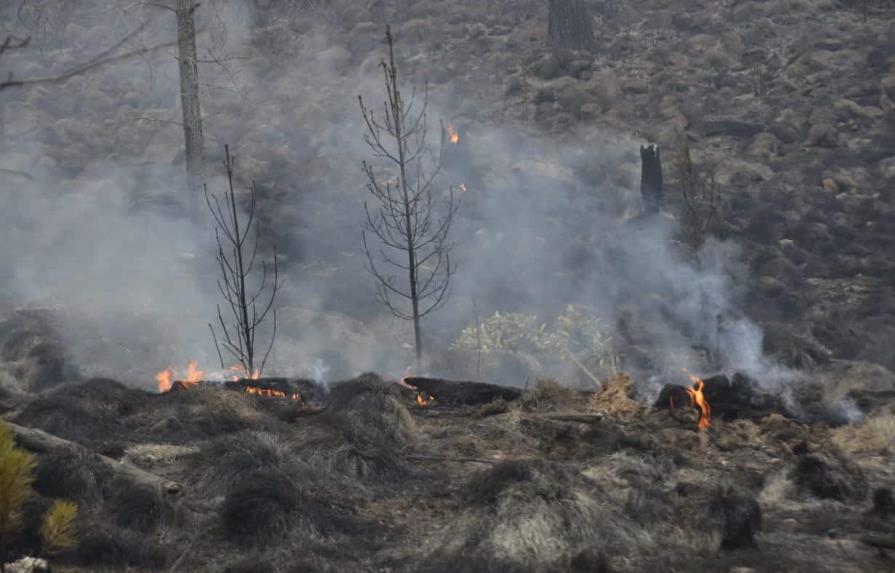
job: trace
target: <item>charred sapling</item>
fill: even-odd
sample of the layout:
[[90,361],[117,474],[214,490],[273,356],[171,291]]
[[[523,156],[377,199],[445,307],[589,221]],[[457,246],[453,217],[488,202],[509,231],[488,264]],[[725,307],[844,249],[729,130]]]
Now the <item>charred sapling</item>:
[[[416,355],[418,363],[422,356],[420,320],[446,303],[452,273],[450,232],[459,204],[450,188],[443,203],[433,198],[433,184],[442,166],[444,157],[445,127],[441,125],[437,153],[428,143],[429,127],[427,114],[428,89],[418,98],[415,88],[406,102],[399,88],[392,32],[387,28],[388,61],[381,64],[384,74],[386,97],[381,117],[364,104],[363,97],[358,97],[366,129],[364,139],[376,158],[382,160],[383,166],[364,162],[363,169],[367,179],[367,188],[375,200],[373,205],[365,204],[366,222],[363,234],[363,249],[368,261],[367,268],[377,281],[377,297],[395,316],[413,323]],[[389,271],[396,271],[408,277],[406,284],[397,281]],[[372,245],[371,236],[375,237],[379,245]]]
[[587,49],[591,47],[594,39],[592,21],[583,2],[579,0],[549,0],[548,33],[551,45],[557,48],[570,49]]
[[[257,255],[259,243],[259,227],[256,217],[257,194],[254,181],[249,189],[249,203],[246,215],[240,215],[233,183],[235,160],[230,156],[229,147],[225,146],[224,164],[229,188],[220,199],[205,188],[206,203],[213,217],[218,250],[217,259],[219,269],[218,288],[230,312],[230,320],[225,320],[221,305],[217,306],[217,321],[222,337],[218,339],[213,325],[209,324],[221,362],[221,367],[225,368],[223,356],[224,352],[237,361],[243,376],[257,378],[262,374],[276,337],[276,311],[273,307],[280,284],[278,273],[277,254],[274,245],[272,263],[260,261],[260,271],[257,265]],[[273,327],[267,348],[259,365],[256,341],[256,332],[269,316]]]
[[687,245],[696,253],[702,247],[717,221],[720,199],[720,188],[712,170],[700,171],[693,164],[689,148],[685,147],[676,162],[676,185],[680,194],[683,208],[683,223],[684,239]]

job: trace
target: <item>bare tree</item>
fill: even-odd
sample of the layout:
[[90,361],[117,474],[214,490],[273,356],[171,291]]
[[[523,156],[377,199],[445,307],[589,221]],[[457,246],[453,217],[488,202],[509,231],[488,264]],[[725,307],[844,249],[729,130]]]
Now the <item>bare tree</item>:
[[[205,200],[215,222],[215,232],[218,248],[217,259],[219,270],[218,288],[232,315],[231,320],[225,320],[220,305],[217,306],[217,320],[222,336],[219,343],[213,324],[209,324],[222,367],[225,368],[222,349],[238,362],[245,376],[257,378],[262,374],[276,337],[277,315],[273,306],[280,285],[276,249],[274,245],[272,266],[261,260],[260,278],[254,279],[255,287],[251,285],[259,243],[259,226],[255,218],[257,195],[254,181],[249,190],[249,204],[245,222],[241,218],[233,183],[235,161],[230,155],[229,146],[225,146],[225,156],[224,165],[228,181],[228,189],[220,199],[205,188]],[[256,331],[268,316],[272,316],[272,330],[269,343],[260,364],[257,368]]]
[[[362,236],[369,272],[376,278],[378,298],[395,316],[413,322],[416,357],[418,363],[422,358],[421,319],[438,309],[447,299],[453,269],[450,259],[452,244],[449,239],[450,230],[460,202],[454,199],[453,189],[448,190],[443,213],[438,217],[433,196],[433,183],[441,168],[444,159],[445,127],[441,125],[438,151],[434,153],[428,142],[428,88],[423,91],[421,104],[416,108],[417,94],[414,88],[409,101],[404,101],[399,87],[392,32],[387,26],[385,39],[388,46],[388,62],[382,62],[386,94],[382,119],[364,104],[363,97],[358,97],[367,132],[363,138],[372,150],[374,157],[382,159],[389,166],[385,174],[366,161],[362,165],[368,181],[367,188],[377,202],[372,208],[365,201],[366,229]],[[407,285],[399,285],[386,268],[396,269],[407,276]],[[374,234],[382,245],[375,247],[368,242],[367,232]]]
[[710,169],[700,171],[693,164],[689,147],[684,147],[675,163],[676,173],[676,185],[681,197],[683,208],[683,224],[684,238],[687,245],[695,252],[700,249],[717,221],[720,201],[720,187],[716,180],[714,170]]

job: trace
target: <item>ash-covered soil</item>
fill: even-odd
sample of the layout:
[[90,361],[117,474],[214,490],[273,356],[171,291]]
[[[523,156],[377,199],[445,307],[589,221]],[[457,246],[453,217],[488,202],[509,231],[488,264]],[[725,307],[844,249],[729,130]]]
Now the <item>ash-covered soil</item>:
[[[153,396],[106,379],[62,386],[39,395],[3,401],[7,418],[16,424],[40,428],[81,446],[41,455],[24,533],[14,543],[15,552],[34,550],[36,519],[50,497],[76,500],[82,512],[78,547],[54,558],[54,570],[65,571],[506,571],[511,572],[763,571],[886,571],[894,566],[895,409],[881,405],[858,424],[835,427],[784,411],[733,420],[716,417],[707,431],[699,431],[695,409],[656,410],[633,398],[633,382],[624,375],[611,379],[598,394],[564,389],[554,382],[542,381],[517,399],[474,406],[417,405],[415,391],[372,375],[333,385],[324,402],[315,407],[213,387],[199,387]],[[97,451],[182,485],[180,494],[170,494],[127,480],[96,461]]]

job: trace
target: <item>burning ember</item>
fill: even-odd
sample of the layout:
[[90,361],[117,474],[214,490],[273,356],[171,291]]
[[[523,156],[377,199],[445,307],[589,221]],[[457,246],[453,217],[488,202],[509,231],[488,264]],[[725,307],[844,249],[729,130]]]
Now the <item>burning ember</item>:
[[447,129],[450,143],[454,145],[458,144],[460,140],[460,137],[456,129],[452,126],[448,124]]
[[296,401],[301,401],[301,397],[300,393],[296,392],[289,395],[283,391],[275,389],[256,386],[246,386],[245,389],[246,393],[258,396],[271,397],[284,399],[288,399]]
[[711,409],[703,393],[705,382],[701,379],[695,376],[689,376],[694,385],[692,389],[686,388],[691,400],[691,405],[696,406],[700,410],[698,422],[698,427],[703,430],[709,428],[711,424]]
[[435,397],[428,393],[423,391],[417,392],[416,399],[415,399],[418,406],[423,407],[427,407],[434,404],[436,401]]
[[[170,366],[164,370],[157,373],[155,377],[159,393],[169,392],[172,388],[175,377],[175,372],[174,368]],[[198,369],[198,361],[189,361],[187,368],[187,372],[185,377],[181,381],[184,386],[189,387],[196,385],[201,381],[205,371]]]

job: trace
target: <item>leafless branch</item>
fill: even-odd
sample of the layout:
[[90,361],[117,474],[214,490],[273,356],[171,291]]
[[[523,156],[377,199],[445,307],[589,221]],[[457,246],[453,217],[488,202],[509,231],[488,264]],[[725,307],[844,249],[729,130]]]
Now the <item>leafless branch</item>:
[[[240,215],[233,183],[235,161],[226,145],[224,165],[228,182],[228,188],[220,199],[205,188],[205,200],[215,225],[215,233],[218,250],[216,257],[219,269],[218,289],[230,312],[230,319],[226,320],[219,304],[217,308],[217,322],[222,336],[219,341],[213,325],[209,324],[222,367],[225,368],[222,349],[237,362],[244,376],[262,375],[275,340],[277,331],[276,312],[273,307],[280,285],[276,246],[273,250],[272,268],[263,261],[259,279],[253,271],[259,243],[259,226],[255,219],[255,212],[257,204],[257,192],[254,182],[249,189],[249,203],[246,215]],[[257,368],[256,329],[263,324],[268,316],[272,316],[272,330],[269,342],[260,364]]]

